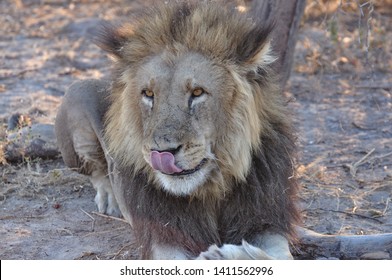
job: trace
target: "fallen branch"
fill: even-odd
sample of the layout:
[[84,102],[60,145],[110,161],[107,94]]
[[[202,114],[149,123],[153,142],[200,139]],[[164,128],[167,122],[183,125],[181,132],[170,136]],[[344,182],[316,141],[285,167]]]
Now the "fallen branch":
[[296,250],[295,254],[297,259],[316,259],[325,258],[348,259],[391,259],[392,253],[392,233],[368,235],[325,235],[317,233],[313,231],[298,227],[297,231],[299,242],[295,249]]
[[14,162],[22,161],[26,158],[32,159],[37,158],[42,158],[46,159],[58,157],[60,153],[57,147],[56,139],[54,133],[54,127],[50,124],[35,124],[30,127],[24,127],[14,132],[10,132],[7,136],[7,141],[3,152],[7,161]]

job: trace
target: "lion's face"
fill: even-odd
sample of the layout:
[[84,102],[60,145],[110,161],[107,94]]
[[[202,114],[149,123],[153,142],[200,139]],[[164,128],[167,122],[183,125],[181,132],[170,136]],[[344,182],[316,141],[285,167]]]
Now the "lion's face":
[[264,28],[236,12],[225,13],[220,6],[185,6],[178,11],[165,6],[140,18],[134,26],[126,26],[116,30],[110,30],[103,38],[101,45],[113,55],[115,60],[115,74],[112,92],[112,104],[106,116],[105,138],[111,154],[119,164],[130,167],[136,172],[146,172],[149,178],[169,192],[176,195],[191,195],[202,189],[203,195],[213,192],[216,194],[226,190],[232,182],[245,180],[252,163],[252,153],[260,147],[260,136],[264,133],[272,133],[270,119],[278,119],[281,111],[274,95],[276,89],[272,88],[268,66],[275,59],[269,54],[268,27]]
[[219,132],[227,131],[226,126],[228,109],[233,101],[234,88],[228,73],[222,66],[217,65],[202,55],[195,53],[187,53],[175,56],[167,52],[148,59],[138,69],[134,78],[129,76],[129,80],[133,80],[133,88],[138,94],[133,96],[140,112],[143,131],[143,144],[141,148],[145,160],[153,170],[155,176],[166,190],[179,195],[189,194],[206,181],[212,171],[218,169],[216,150],[217,140],[222,138]]

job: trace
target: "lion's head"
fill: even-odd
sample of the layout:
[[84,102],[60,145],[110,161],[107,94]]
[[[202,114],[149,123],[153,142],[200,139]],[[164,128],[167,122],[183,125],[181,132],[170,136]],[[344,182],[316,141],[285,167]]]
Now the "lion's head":
[[112,90],[112,104],[106,118],[105,138],[108,144],[110,154],[122,165],[131,167],[136,172],[146,172],[151,179],[170,193],[177,195],[194,195],[225,191],[230,188],[232,182],[245,180],[252,164],[252,154],[261,147],[263,136],[273,135],[275,123],[285,123],[285,109],[281,103],[275,77],[269,66],[275,59],[270,53],[269,35],[271,26],[262,26],[245,14],[214,4],[178,4],[164,4],[141,15],[130,25],[125,25],[119,28],[107,28],[100,45],[112,54],[115,61],[115,79]]

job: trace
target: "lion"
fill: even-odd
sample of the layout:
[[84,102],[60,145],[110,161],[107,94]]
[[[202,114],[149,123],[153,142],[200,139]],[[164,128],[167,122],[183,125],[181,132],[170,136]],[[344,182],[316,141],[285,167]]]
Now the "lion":
[[299,220],[295,200],[297,185],[293,172],[294,168],[295,142],[291,118],[279,86],[279,75],[270,68],[276,59],[271,50],[272,24],[266,25],[246,14],[211,1],[189,2],[174,1],[149,8],[130,23],[119,26],[105,26],[98,38],[98,45],[112,57],[114,70],[110,80],[86,80],[77,82],[68,89],[58,113],[55,126],[59,147],[66,164],[89,176],[97,192],[95,200],[100,212],[123,217],[131,224],[141,259],[293,259],[289,246],[295,239],[294,226]]

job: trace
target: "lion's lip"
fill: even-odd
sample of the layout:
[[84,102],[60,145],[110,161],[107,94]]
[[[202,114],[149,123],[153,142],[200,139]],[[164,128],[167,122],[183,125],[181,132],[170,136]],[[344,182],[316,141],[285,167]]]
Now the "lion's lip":
[[166,174],[166,175],[177,176],[189,175],[194,173],[201,169],[207,162],[207,160],[205,157],[196,167],[192,169],[184,170],[180,172],[170,174]]

